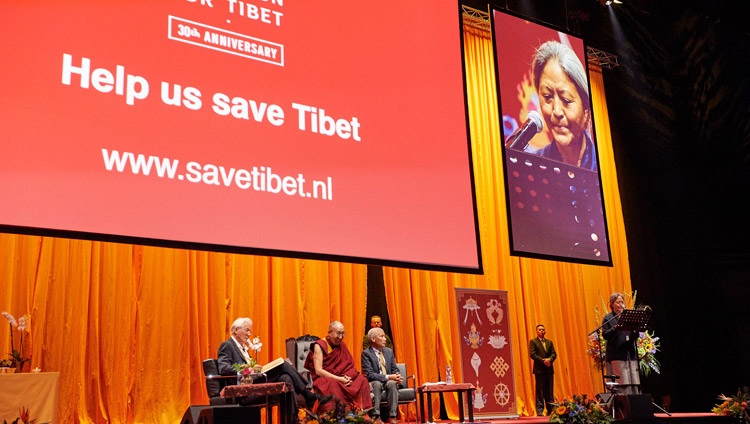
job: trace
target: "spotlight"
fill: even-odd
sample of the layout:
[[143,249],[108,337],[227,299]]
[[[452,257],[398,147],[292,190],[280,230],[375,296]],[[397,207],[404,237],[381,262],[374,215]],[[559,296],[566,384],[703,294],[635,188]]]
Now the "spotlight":
[[599,3],[603,6],[609,6],[613,4],[621,4],[623,3],[619,0],[599,0]]

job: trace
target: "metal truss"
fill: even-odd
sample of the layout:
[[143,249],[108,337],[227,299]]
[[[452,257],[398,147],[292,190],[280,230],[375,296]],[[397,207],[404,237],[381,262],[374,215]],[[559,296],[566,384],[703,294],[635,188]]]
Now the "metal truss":
[[618,56],[592,47],[587,47],[587,54],[588,62],[600,66],[604,69],[612,69],[616,67],[620,66],[618,60]]
[[[489,12],[478,10],[462,4],[463,20],[464,25],[470,26],[484,31],[491,32],[489,17]],[[592,47],[587,47],[587,56],[588,62],[599,66],[604,69],[612,69],[619,66],[618,56]]]
[[484,31],[491,32],[490,24],[489,19],[489,12],[480,11],[480,10],[469,7],[465,5],[462,5],[463,17],[463,21],[464,25],[470,26]]

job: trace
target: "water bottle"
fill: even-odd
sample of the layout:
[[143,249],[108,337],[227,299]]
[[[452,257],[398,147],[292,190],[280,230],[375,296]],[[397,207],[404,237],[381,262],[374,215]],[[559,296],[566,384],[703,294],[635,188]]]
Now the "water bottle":
[[237,372],[237,385],[241,385],[242,383],[242,379],[243,377],[241,372]]
[[452,376],[452,370],[450,365],[447,365],[446,370],[445,376],[445,380],[446,384],[451,384],[453,383]]

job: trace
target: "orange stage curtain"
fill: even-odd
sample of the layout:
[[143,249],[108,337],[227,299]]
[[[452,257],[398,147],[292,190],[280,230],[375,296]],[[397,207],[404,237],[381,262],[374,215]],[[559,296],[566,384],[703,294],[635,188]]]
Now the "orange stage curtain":
[[[16,315],[30,314],[31,325],[23,340],[32,360],[29,368],[60,372],[59,422],[176,423],[188,405],[207,403],[201,360],[215,356],[219,343],[228,337],[228,328],[235,317],[248,316],[255,320],[254,332],[264,344],[259,356],[261,363],[285,354],[284,339],[308,333],[324,336],[330,320],[339,319],[346,325],[350,349],[357,359],[361,351],[359,332],[365,327],[367,267],[340,263],[276,258],[0,233],[0,309]],[[537,323],[544,323],[560,355],[556,365],[556,396],[578,393],[594,394],[601,390],[601,382],[586,355],[586,333],[597,325],[593,310],[613,291],[630,292],[627,252],[600,70],[591,72],[595,122],[614,267],[597,267],[509,257],[492,46],[487,34],[471,29],[465,33],[470,121],[484,272],[482,276],[388,268],[384,270],[390,320],[399,361],[404,361],[421,382],[436,381],[448,362],[459,369],[459,361],[452,358],[460,352],[456,321],[454,287],[508,290],[519,414],[533,413],[533,380],[527,345]],[[0,353],[10,352],[9,326],[0,321]],[[456,399],[446,395],[448,413],[457,417]]]
[[[18,317],[30,313],[31,325],[23,340],[32,360],[29,367],[60,372],[59,422],[177,423],[189,404],[207,404],[201,360],[216,355],[219,343],[228,337],[229,326],[236,317],[249,316],[254,320],[254,333],[264,343],[258,358],[261,363],[285,355],[285,339],[308,333],[324,336],[331,320],[341,320],[349,329],[362,329],[365,324],[367,266],[317,261],[286,259],[42,237],[0,234],[0,308]],[[3,319],[0,328],[0,353],[10,352],[9,326]],[[360,338],[354,337],[353,349],[361,349]],[[16,349],[19,343],[18,332],[14,331]]]
[[[540,323],[546,326],[548,337],[555,343],[558,359],[555,365],[555,395],[560,398],[576,394],[594,395],[602,391],[601,374],[594,368],[586,353],[588,332],[598,327],[595,309],[602,309],[612,291],[630,293],[631,289],[625,233],[618,190],[601,69],[592,69],[590,73],[597,142],[613,263],[613,267],[582,265],[513,257],[509,253],[499,118],[494,69],[493,46],[489,32],[467,27],[464,32],[470,125],[484,274],[478,276],[386,268],[384,278],[394,343],[400,360],[408,363],[411,370],[416,370],[418,382],[438,381],[438,371],[442,379],[447,363],[453,366],[456,377],[461,375],[459,358],[461,334],[455,334],[458,328],[454,288],[459,287],[504,290],[508,291],[518,412],[522,417],[535,414],[532,366],[528,353],[528,341],[536,336],[535,327]],[[453,420],[459,416],[455,396],[446,396],[446,409]]]

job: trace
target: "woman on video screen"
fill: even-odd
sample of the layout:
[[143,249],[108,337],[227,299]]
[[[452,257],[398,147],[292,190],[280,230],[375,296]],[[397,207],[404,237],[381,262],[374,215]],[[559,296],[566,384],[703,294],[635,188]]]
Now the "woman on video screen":
[[540,106],[545,126],[551,138],[550,144],[537,151],[537,155],[591,170],[597,170],[597,162],[594,144],[588,131],[591,119],[590,102],[586,72],[579,58],[569,46],[556,41],[546,41],[536,51],[532,65],[535,87],[538,93]]

